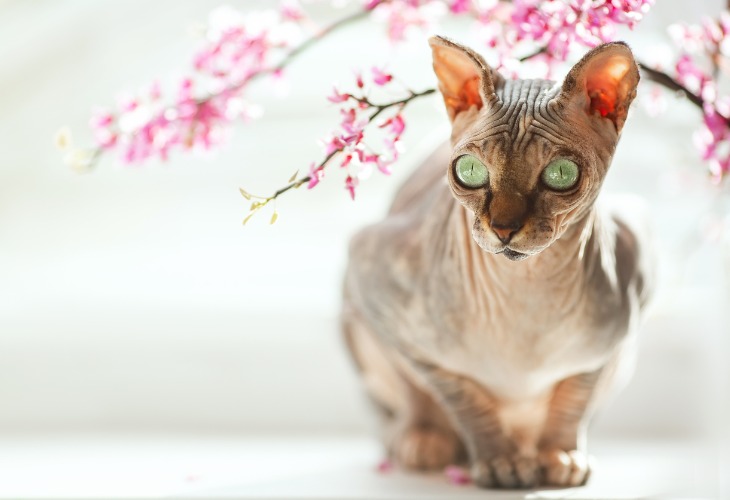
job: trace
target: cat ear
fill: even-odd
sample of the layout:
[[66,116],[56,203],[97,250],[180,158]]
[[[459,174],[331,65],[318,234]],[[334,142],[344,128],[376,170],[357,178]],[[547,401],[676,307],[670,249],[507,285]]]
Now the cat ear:
[[492,71],[483,58],[472,50],[440,36],[436,36],[429,39],[433,54],[433,67],[439,82],[439,88],[443,96],[449,117],[452,123],[460,112],[466,111],[473,106],[480,110],[485,104],[492,104],[498,100],[494,89],[505,81],[498,73]]
[[639,80],[639,71],[630,48],[624,42],[612,42],[597,47],[588,52],[571,70],[565,78],[560,95],[559,100],[566,105],[581,109],[590,116],[611,120],[619,134],[626,119],[629,106],[634,98]]

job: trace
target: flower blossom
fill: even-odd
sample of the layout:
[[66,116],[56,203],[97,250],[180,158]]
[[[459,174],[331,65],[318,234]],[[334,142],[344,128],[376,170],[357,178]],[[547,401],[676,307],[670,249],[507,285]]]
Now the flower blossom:
[[386,23],[388,36],[393,41],[402,41],[408,38],[412,31],[433,31],[439,19],[443,17],[449,10],[442,0],[394,0],[377,2],[372,7],[374,19]]
[[347,101],[350,97],[350,95],[346,93],[342,93],[334,86],[332,93],[326,98],[332,103],[341,103]]
[[470,7],[471,0],[451,0],[449,3],[449,9],[452,13],[456,14],[460,14],[469,11]]
[[122,97],[115,109],[102,109],[93,113],[90,123],[96,147],[103,151],[117,150],[125,163],[138,163],[154,157],[166,160],[173,150],[209,150],[225,141],[231,121],[248,120],[260,115],[259,108],[245,100],[244,93],[249,82],[260,75],[276,73],[276,61],[281,58],[280,54],[299,38],[298,22],[302,17],[297,4],[289,0],[279,12],[272,10],[244,15],[232,8],[222,7],[211,12],[204,42],[192,59],[193,72],[165,91],[157,81],[138,95]]
[[372,69],[373,81],[376,85],[381,86],[385,85],[393,80],[393,75],[386,73],[378,67],[373,67]]
[[471,479],[467,471],[460,467],[455,465],[451,465],[444,468],[444,473],[448,480],[451,484],[460,485],[465,485],[471,483]]
[[[253,119],[260,115],[260,108],[245,99],[246,90],[253,80],[265,74],[279,76],[287,54],[297,47],[303,36],[302,25],[308,20],[298,0],[283,0],[279,8],[244,14],[229,7],[221,7],[211,12],[205,34],[205,39],[191,60],[192,72],[177,83],[164,86],[156,82],[136,95],[126,97],[115,108],[96,111],[90,122],[96,149],[102,152],[117,150],[125,163],[138,163],[151,158],[167,159],[174,150],[208,150],[226,141],[232,121]],[[545,48],[539,55],[547,62],[546,72],[553,61],[563,60],[574,41],[590,46],[612,38],[615,25],[633,26],[640,19],[654,0],[516,0],[512,3],[498,0],[361,0],[360,5],[373,19],[386,23],[389,38],[394,41],[404,40],[411,31],[428,31],[446,15],[471,16],[476,20],[482,36],[497,57],[497,66],[516,77],[519,67],[516,54],[525,54],[524,44]],[[726,15],[717,23],[705,23],[701,29],[704,39],[711,39],[719,49],[726,51],[725,35],[730,24]],[[391,83],[393,76],[379,67],[373,67],[370,83],[382,87]],[[351,102],[352,96],[335,89],[328,99],[335,104]],[[381,158],[377,168],[387,172],[389,161]],[[364,90],[365,83],[362,75],[357,75],[357,89]],[[354,135],[349,142],[360,143]]]
[[702,159],[707,162],[713,181],[718,182],[726,175],[730,174],[730,96],[720,96],[717,82],[713,75],[717,68],[717,59],[719,55],[730,55],[730,13],[725,12],[716,20],[704,19],[701,25],[676,24],[670,27],[669,32],[675,43],[683,53],[678,59],[675,66],[676,81],[698,97],[702,104],[703,116],[703,127],[694,134],[694,142],[700,150]]
[[[356,93],[343,93],[336,89],[327,99],[331,102],[340,105],[340,125],[322,142],[326,159],[317,166],[313,165],[310,169],[308,188],[314,188],[322,178],[325,167],[337,156],[340,168],[346,170],[345,187],[353,200],[360,182],[368,178],[375,169],[386,175],[390,175],[393,163],[398,160],[401,150],[401,138],[407,126],[401,112],[405,102],[398,101],[384,105],[374,104],[367,95],[370,90],[376,88],[389,88],[394,82],[392,76],[377,68],[372,68],[372,80],[366,82],[361,73],[356,73],[355,80]],[[368,128],[375,118],[390,108],[395,108],[396,112],[378,123],[375,129]]]
[[411,31],[434,31],[435,24],[448,14],[459,16],[472,16],[477,22],[479,36],[492,51],[492,56],[498,68],[505,68],[516,77],[516,61],[532,52],[544,63],[540,74],[535,76],[547,76],[555,63],[565,61],[571,49],[577,44],[590,48],[615,38],[617,27],[622,25],[632,28],[638,23],[653,4],[655,0],[515,0],[511,2],[500,0],[393,0],[367,3],[368,8],[372,9],[374,18],[385,22],[389,38],[396,43],[405,39]]
[[594,0],[572,1],[544,0],[514,0],[511,18],[514,26],[514,39],[514,43],[525,41],[535,43],[544,48],[544,56],[550,60],[565,61],[571,48],[576,42],[589,48],[614,39],[617,25],[625,25],[632,29],[653,4],[655,0]]
[[316,166],[314,164],[310,164],[309,175],[310,179],[308,183],[308,189],[314,188],[321,180],[324,176],[324,165]]
[[384,459],[378,463],[376,467],[377,472],[381,473],[382,474],[386,474],[392,472],[394,468],[394,465],[392,461],[388,459]]

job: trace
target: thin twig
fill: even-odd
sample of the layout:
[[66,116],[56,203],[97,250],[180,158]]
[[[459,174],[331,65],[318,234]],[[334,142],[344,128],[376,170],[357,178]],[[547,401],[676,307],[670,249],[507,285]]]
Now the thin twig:
[[[363,101],[363,98],[353,98],[359,101],[364,102],[375,109],[374,113],[368,118],[368,123],[373,122],[382,112],[395,107],[403,108],[414,100],[435,93],[436,89],[432,88],[419,92],[415,92],[411,91],[407,97],[399,100],[383,104],[374,104],[368,100]],[[289,183],[285,186],[275,191],[272,195],[265,197],[250,195],[261,200],[255,202],[252,206],[251,213],[244,219],[247,221],[251,215],[290,190],[298,188],[302,185],[311,181],[311,175],[306,175]],[[326,167],[331,160],[338,154],[342,152],[342,147],[331,152],[319,163],[315,169],[320,169]]]
[[369,121],[373,121],[377,116],[387,109],[396,106],[404,106],[415,99],[435,93],[436,89],[432,88],[423,91],[419,93],[415,93],[411,91],[409,96],[403,99],[382,105],[373,105],[376,109],[375,113],[371,115]]
[[518,61],[522,62],[526,62],[526,61],[544,53],[547,52],[547,47],[543,47],[534,52],[518,58]]
[[644,63],[638,62],[638,66],[648,79],[668,89],[682,94],[693,104],[701,108],[703,107],[704,102],[701,97],[692,92],[683,85],[666,73],[650,67]]
[[[704,106],[705,102],[700,95],[695,94],[675,79],[666,73],[652,68],[643,63],[638,62],[638,65],[646,77],[650,80],[672,91],[682,94],[690,102],[701,110],[704,110]],[[730,127],[730,118],[725,118],[725,121],[728,127]]]

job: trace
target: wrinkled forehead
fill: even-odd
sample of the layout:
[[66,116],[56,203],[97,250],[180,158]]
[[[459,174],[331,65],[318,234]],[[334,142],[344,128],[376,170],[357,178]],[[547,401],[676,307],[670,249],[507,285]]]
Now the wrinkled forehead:
[[496,170],[489,173],[495,178],[516,176],[523,177],[527,174],[537,175],[555,156],[567,157],[578,161],[585,160],[579,145],[590,143],[589,132],[566,120],[565,113],[552,103],[561,89],[554,82],[546,80],[518,80],[505,82],[498,90],[499,101],[492,109],[483,109],[474,123],[463,135],[456,145],[454,154],[469,153],[481,158]]

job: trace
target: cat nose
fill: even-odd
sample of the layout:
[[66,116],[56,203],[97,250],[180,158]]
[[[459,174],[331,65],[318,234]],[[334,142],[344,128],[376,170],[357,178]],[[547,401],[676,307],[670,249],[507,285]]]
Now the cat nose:
[[493,196],[488,208],[489,225],[494,233],[503,244],[507,244],[523,226],[527,214],[528,206],[525,196],[520,193],[513,190],[505,189],[495,189]]
[[505,224],[495,223],[493,220],[490,225],[492,230],[503,244],[507,244],[518,231],[522,228],[522,224],[516,222]]

